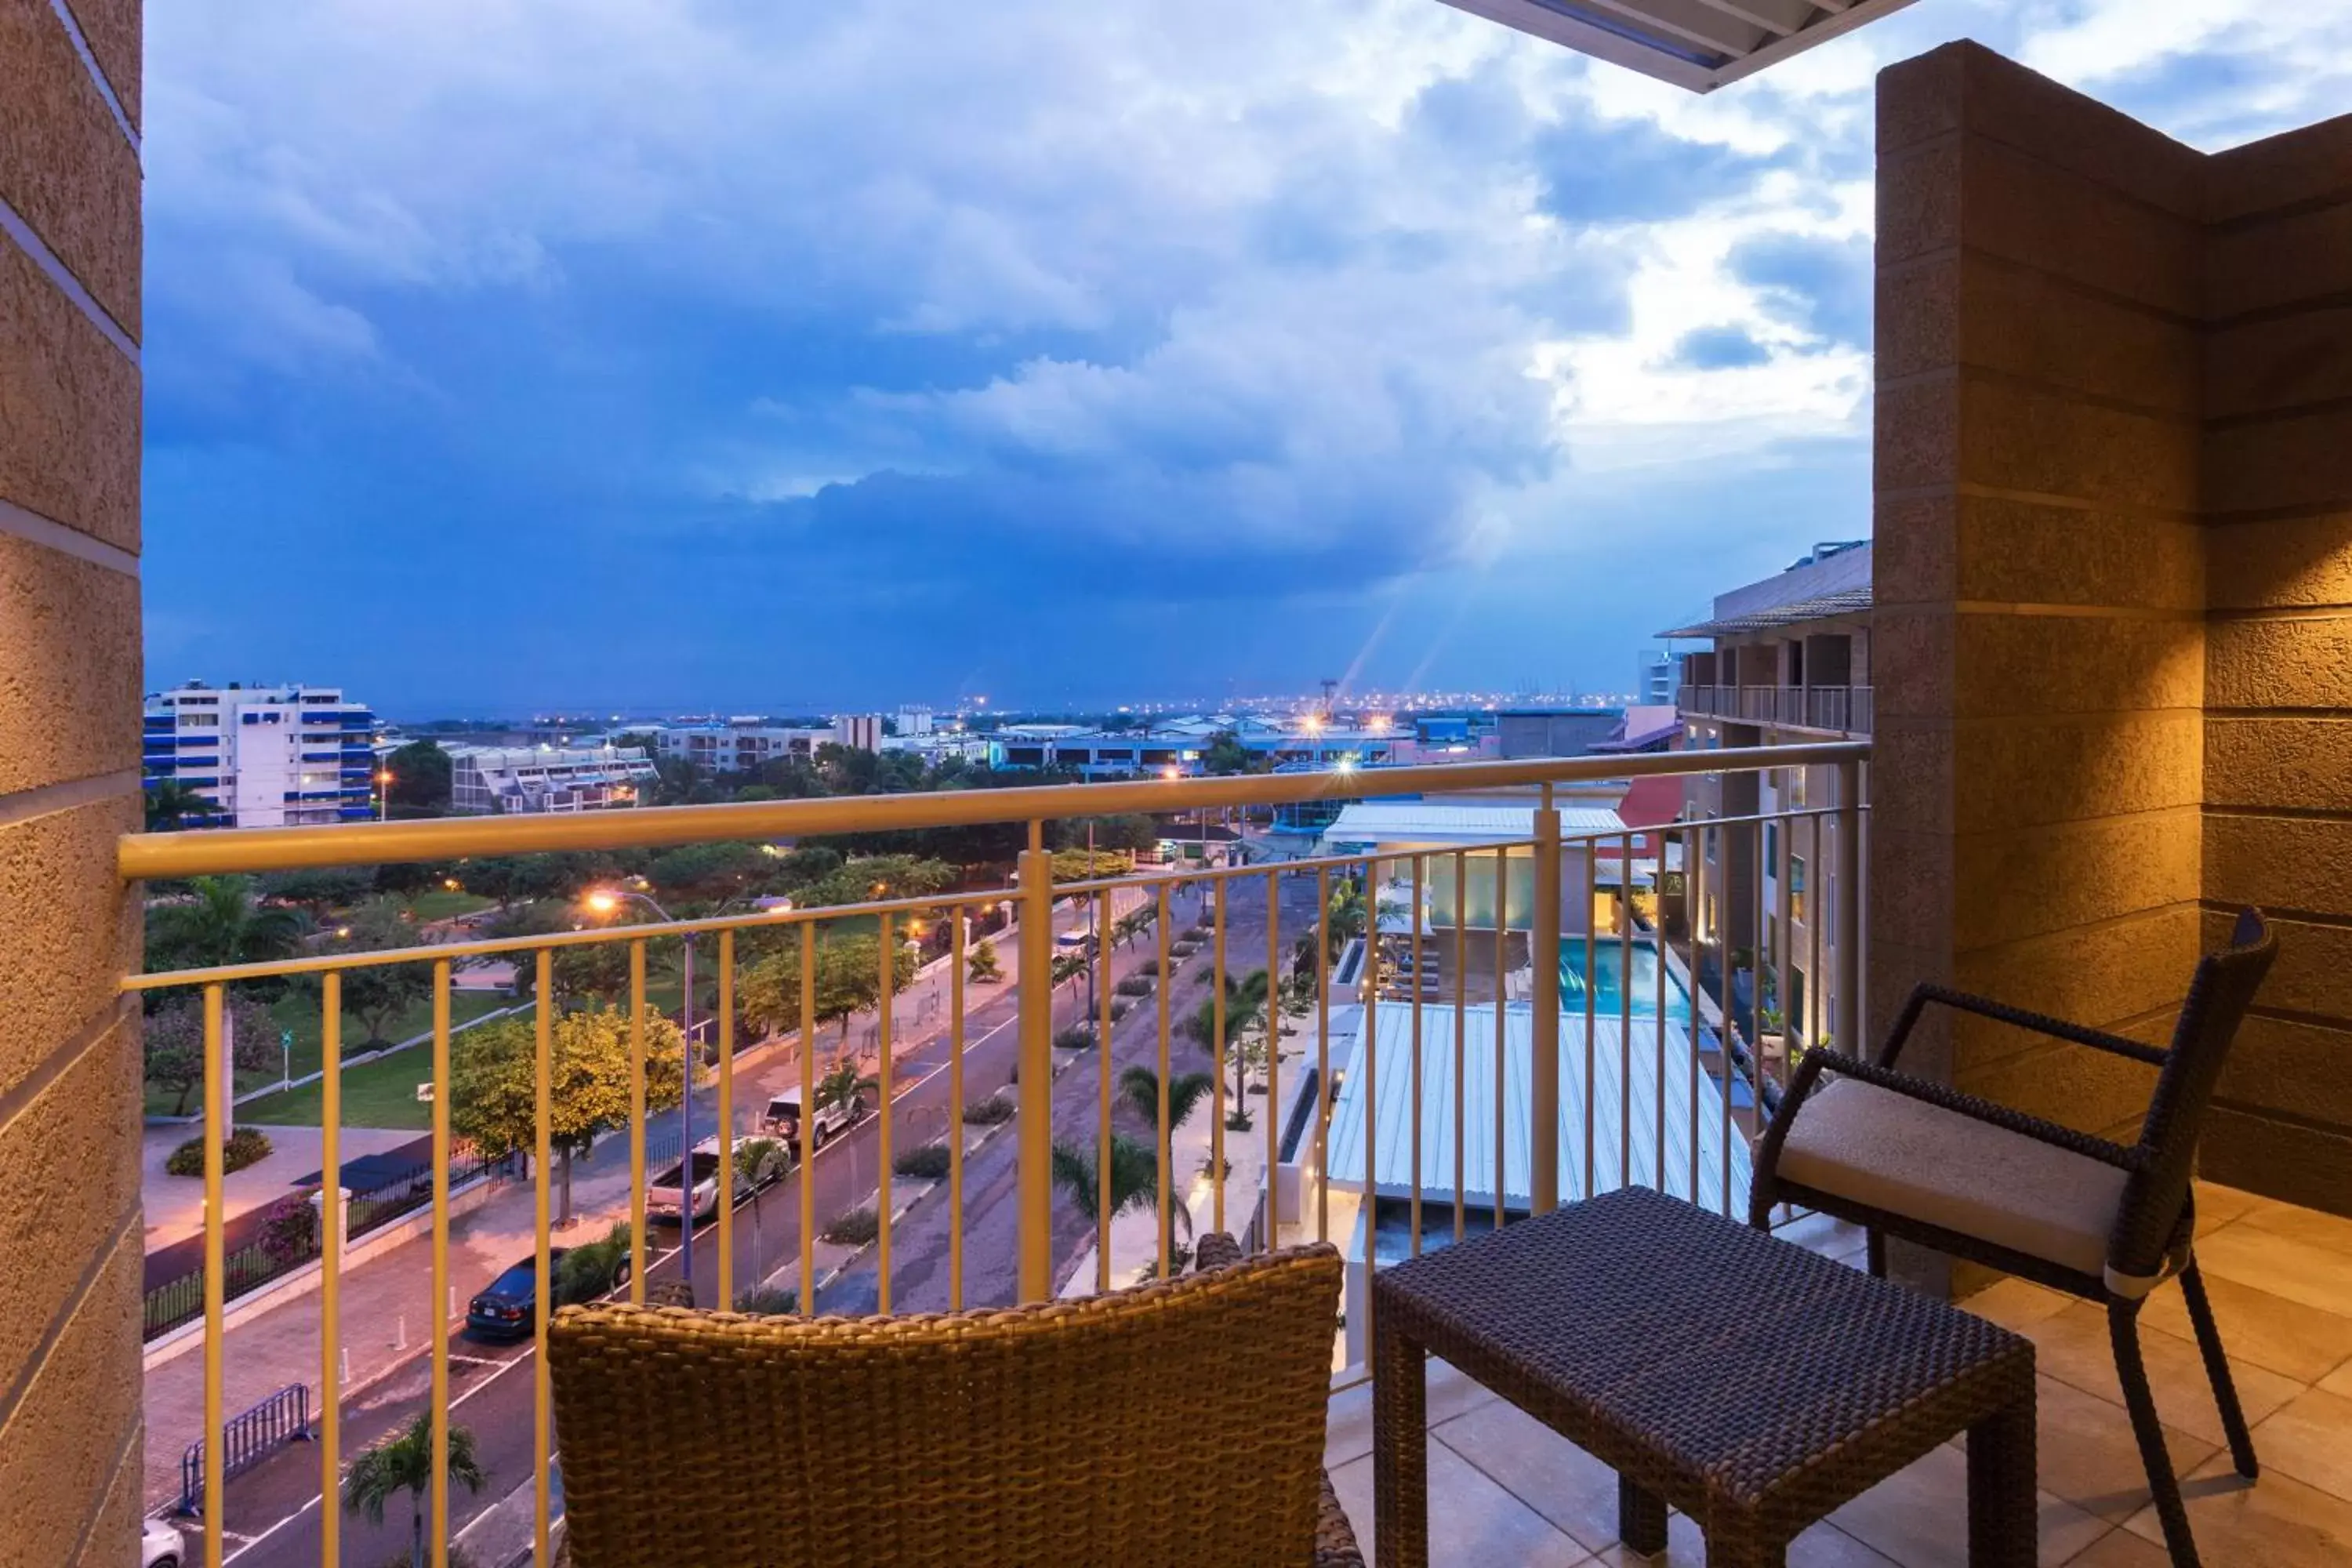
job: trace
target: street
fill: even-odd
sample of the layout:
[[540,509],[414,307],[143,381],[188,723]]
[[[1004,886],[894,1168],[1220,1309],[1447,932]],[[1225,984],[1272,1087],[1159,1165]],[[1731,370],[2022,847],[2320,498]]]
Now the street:
[[[532,1344],[487,1345],[453,1332],[450,1384],[453,1418],[472,1431],[488,1480],[480,1495],[453,1494],[449,1510],[452,1533],[531,1477]],[[743,1292],[798,1261],[801,1180],[814,1180],[818,1223],[871,1201],[877,1180],[880,1116],[872,1113],[827,1144],[810,1163],[737,1208],[735,1290]],[[312,1568],[319,1561],[320,1489],[316,1447],[292,1444],[227,1487],[228,1558],[254,1568]],[[1008,1127],[965,1161],[963,1212],[965,1306],[1008,1305],[1017,1298],[1016,1140]],[[921,1024],[937,1031],[893,1053],[892,1144],[900,1153],[961,1130],[961,1107],[950,1095],[945,1007]],[[893,1233],[892,1310],[948,1310],[950,1208],[942,1181],[896,1224]],[[968,987],[962,1098],[969,1104],[1012,1082],[1018,1054],[1017,987],[1007,984]],[[343,1458],[408,1422],[426,1405],[428,1367],[418,1333],[418,1350],[344,1405]],[[1052,1089],[1054,1125],[1060,1135],[1091,1143],[1097,1133],[1099,1053],[1088,1050],[1059,1074]],[[1232,884],[1227,912],[1229,973],[1262,967],[1265,951],[1265,879],[1247,877]],[[1181,967],[1170,1000],[1171,1070],[1205,1068],[1207,1054],[1177,1032],[1210,985],[1212,963],[1206,949]],[[772,1091],[799,1083],[798,1056],[789,1048],[738,1073],[735,1092],[738,1136],[751,1131]],[[1113,1034],[1114,1071],[1157,1062],[1158,995],[1137,998]],[[406,1551],[409,1520],[398,1504],[379,1528],[345,1514],[346,1560],[370,1564]],[[876,1310],[878,1288],[871,1247],[821,1292],[819,1308],[845,1314]],[[1052,1237],[1057,1285],[1092,1235],[1085,1220],[1057,1194]],[[628,1141],[615,1136],[575,1166],[575,1185],[609,1190],[615,1165],[625,1182]],[[718,1299],[716,1226],[706,1221],[695,1231],[695,1295],[703,1303]],[[1281,890],[1285,939],[1304,931],[1315,914],[1312,879],[1288,879]],[[678,1266],[675,1226],[651,1228],[649,1279],[674,1278]],[[1173,899],[1171,936],[1208,917],[1206,883]],[[1053,1008],[1055,1030],[1087,1016],[1084,982],[1057,987]],[[1159,952],[1156,931],[1112,953],[1114,981]],[[696,1131],[704,1136],[715,1121],[715,1090],[696,1094]],[[818,1037],[820,1073],[841,1038],[830,1029]],[[649,1138],[676,1132],[674,1113],[649,1121]],[[1057,910],[1057,928],[1084,924],[1080,910]],[[601,1218],[562,1240],[602,1235]]]

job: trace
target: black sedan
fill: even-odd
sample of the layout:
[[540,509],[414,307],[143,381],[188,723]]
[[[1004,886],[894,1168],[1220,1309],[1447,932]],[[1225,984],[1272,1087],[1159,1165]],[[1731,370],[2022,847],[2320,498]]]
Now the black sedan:
[[[535,1327],[536,1279],[535,1258],[528,1257],[501,1273],[469,1302],[467,1317],[467,1331],[478,1337],[513,1340],[531,1336]],[[565,1254],[565,1247],[550,1248],[551,1270]]]

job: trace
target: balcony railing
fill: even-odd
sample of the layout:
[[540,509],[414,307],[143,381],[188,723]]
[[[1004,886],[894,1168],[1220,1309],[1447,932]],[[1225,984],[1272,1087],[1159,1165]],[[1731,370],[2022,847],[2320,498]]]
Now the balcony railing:
[[1780,687],[1754,686],[1685,685],[1677,689],[1677,707],[1685,715],[1718,718],[1734,721],[1858,735],[1872,733],[1874,689],[1868,686]]
[[[226,1082],[231,988],[302,977],[319,991],[322,1180],[342,1169],[342,986],[363,971],[419,964],[429,973],[431,1174],[425,1394],[434,1476],[446,1475],[457,1296],[451,1277],[454,1059],[474,1043],[451,1028],[453,976],[480,962],[511,963],[534,979],[529,1154],[535,1293],[527,1482],[536,1563],[547,1563],[555,1500],[543,1335],[556,1301],[551,1256],[558,961],[580,948],[625,951],[628,1106],[609,1131],[627,1142],[627,1300],[685,1289],[709,1308],[789,1279],[801,1312],[839,1309],[866,1286],[880,1311],[992,1306],[1108,1289],[1178,1265],[1176,1207],[1257,1247],[1332,1238],[1350,1256],[1345,1379],[1362,1379],[1372,1270],[1382,1261],[1622,1184],[1645,1184],[1743,1215],[1748,1142],[1805,1040],[1854,1037],[1861,1008],[1860,888],[1845,874],[1831,918],[1802,929],[1766,906],[1765,822],[1862,866],[1864,744],[1829,742],[1749,750],[1213,778],[126,837],[120,864],[128,879],[1013,823],[1027,826],[1009,882],[835,908],[784,910],[135,976],[126,989],[200,997],[205,1084]],[[1362,795],[1525,790],[1531,810],[1525,837],[1055,881],[1047,822],[1130,812],[1256,811]],[[1836,769],[1834,804],[1712,822],[1712,858],[1697,826],[1564,834],[1553,786],[1640,776],[1814,765]],[[746,1140],[742,1058],[772,1046],[799,1095],[798,1145],[749,1175],[703,1225],[658,1240],[647,1223],[648,1173],[709,1128],[730,1172]],[[248,1567],[341,1561],[343,1350],[383,1326],[343,1321],[344,1226],[328,1219],[320,1237],[317,1484],[321,1499],[241,1550]],[[198,1430],[149,1432],[173,1453],[192,1438],[223,1453],[229,1357],[224,1095],[208,1093],[204,1109],[203,1386]],[[683,1072],[648,994],[649,957],[687,938],[717,982],[716,1023]],[[869,1030],[819,1007],[820,943],[845,933],[875,938]],[[750,1039],[738,1016],[742,975],[789,956],[798,994]],[[971,978],[971,924],[1017,927],[1011,1005]],[[1730,942],[1729,865],[1746,855],[1754,931],[1781,931],[1765,973]],[[228,1464],[200,1466],[205,1563],[222,1563]],[[869,1202],[868,1240],[820,1276],[820,1228]],[[898,1152],[937,1132],[945,1174],[907,1204]],[[946,931],[938,970],[908,990],[898,949],[918,927]],[[435,1485],[428,1502],[432,1562],[445,1568],[452,1537],[450,1488]],[[1207,1126],[1172,1113],[1180,1070],[1205,1068]],[[872,1113],[844,1130],[811,1111],[870,1091]],[[663,1105],[691,1070],[690,1130]],[[1803,994],[1809,1015],[1780,1028],[1772,1000]],[[1122,1115],[1152,1141],[1139,1157]],[[1172,997],[1207,982],[1180,1017]]]

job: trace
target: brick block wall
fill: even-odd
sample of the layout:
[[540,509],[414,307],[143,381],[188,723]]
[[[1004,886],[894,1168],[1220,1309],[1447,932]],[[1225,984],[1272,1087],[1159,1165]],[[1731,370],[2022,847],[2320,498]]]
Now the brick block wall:
[[[2345,120],[2210,157],[1969,43],[1891,67],[1880,79],[1876,551],[1877,724],[1871,870],[1874,1020],[1882,1027],[1913,978],[1936,978],[2151,1040],[2167,1036],[2196,953],[2221,939],[2229,906],[2258,900],[2284,918],[2291,953],[2352,942],[2352,138]],[[2352,1064],[2352,965],[2311,966],[2293,1002],[2274,984],[2242,1041],[2205,1148],[2209,1174],[2269,1193],[2352,1213],[2352,1099],[2335,1089]],[[2147,1071],[1974,1022],[1925,1038],[1916,1066],[2079,1127],[2129,1136],[2146,1102]]]
[[10,1250],[0,1289],[0,1558],[31,1563],[132,1563],[142,1461],[140,1363],[139,1028],[116,984],[137,950],[137,908],[115,877],[115,838],[139,823],[140,155],[138,146],[140,15],[137,0],[0,0],[0,1209]]
[[2352,118],[2341,118],[2212,156],[2204,168],[2209,234],[2203,279],[2202,501],[2206,526],[2209,625],[2204,875],[2206,941],[2222,941],[2231,905],[2258,901],[2281,919],[2283,959],[2236,1048],[2204,1146],[2207,1172],[2294,1201],[2352,1214]]

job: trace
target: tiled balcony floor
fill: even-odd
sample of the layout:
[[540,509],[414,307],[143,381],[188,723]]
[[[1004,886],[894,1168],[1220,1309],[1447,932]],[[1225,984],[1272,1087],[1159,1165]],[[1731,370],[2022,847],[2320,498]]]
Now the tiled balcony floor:
[[[2337,1568],[2352,1560],[2352,1222],[2209,1185],[2200,1189],[2201,1262],[2263,1470],[2257,1483],[2235,1478],[2176,1285],[2165,1287],[2142,1315],[2147,1358],[2204,1563],[2215,1568]],[[1614,1474],[1442,1363],[1432,1363],[1428,1407],[1431,1558],[1439,1568],[1613,1568],[1653,1561],[1690,1568],[1705,1561],[1697,1530],[1677,1513],[1664,1558],[1639,1559],[1616,1544]],[[1967,1306],[2035,1340],[2040,1371],[2041,1564],[2094,1568],[2161,1568],[2168,1562],[2114,1373],[2103,1310],[2013,1279],[1970,1298]],[[1792,1568],[1966,1568],[1965,1456],[1954,1444],[1915,1464],[1801,1536],[1789,1555]],[[1327,1464],[1369,1553],[1373,1545],[1370,1389],[1359,1386],[1332,1399]],[[1814,1217],[1783,1233],[1860,1266],[1860,1233]]]

